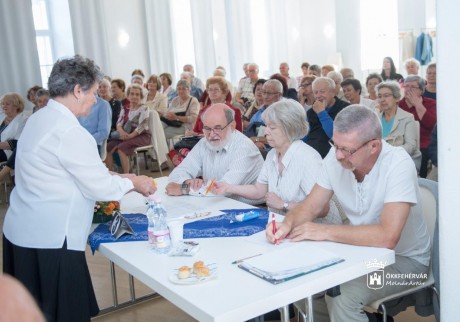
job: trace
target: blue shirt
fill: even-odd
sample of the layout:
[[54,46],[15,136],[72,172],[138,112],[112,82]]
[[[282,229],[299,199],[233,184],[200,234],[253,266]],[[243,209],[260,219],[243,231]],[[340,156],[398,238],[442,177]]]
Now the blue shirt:
[[94,138],[98,146],[102,145],[102,142],[108,138],[111,126],[111,122],[112,112],[109,103],[103,99],[97,96],[97,102],[91,107],[91,111],[87,116],[79,117],[77,118],[82,127],[84,127]]
[[394,117],[392,118],[388,121],[386,121],[383,114],[382,114],[381,118],[382,128],[382,137],[385,138],[389,135],[393,126],[394,121]]

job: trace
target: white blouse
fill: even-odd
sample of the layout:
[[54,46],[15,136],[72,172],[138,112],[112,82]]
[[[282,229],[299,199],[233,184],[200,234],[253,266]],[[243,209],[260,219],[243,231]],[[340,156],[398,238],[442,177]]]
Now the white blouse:
[[7,212],[3,229],[4,234],[9,241],[18,246],[33,248],[61,248],[67,238],[67,249],[84,251],[91,223],[96,200],[103,201],[120,200],[124,194],[134,188],[132,182],[128,179],[110,175],[107,168],[101,161],[94,138],[80,125],[77,119],[67,107],[51,99],[46,108],[41,109],[30,117],[20,137],[17,152],[15,175],[16,185],[11,195],[11,204]]

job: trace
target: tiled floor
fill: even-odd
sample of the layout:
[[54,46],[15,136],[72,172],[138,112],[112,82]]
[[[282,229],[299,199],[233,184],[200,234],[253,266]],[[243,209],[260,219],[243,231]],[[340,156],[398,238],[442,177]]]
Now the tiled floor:
[[[168,321],[181,322],[196,321],[178,308],[162,298],[158,298],[115,312],[110,313],[93,319],[99,322],[123,322],[127,321],[136,322]],[[105,257],[98,253],[93,256],[87,247],[86,254],[98,302],[101,309],[108,307],[112,305],[112,290],[110,280],[110,273],[109,262]],[[130,293],[128,285],[128,275],[120,269],[116,268],[117,281],[118,287],[118,299],[119,303],[129,300]],[[412,308],[395,316],[395,321],[400,322],[436,322],[434,316],[423,318],[418,316]],[[0,226],[3,227],[4,218],[7,208],[5,204],[3,191],[0,191],[0,197],[2,201],[0,205]],[[148,288],[138,281],[135,281],[136,296],[142,296],[151,292]],[[155,177],[159,175],[159,172],[152,172],[143,168],[142,169],[143,174]],[[167,170],[162,173],[167,176],[170,172]],[[1,243],[3,243],[0,238],[0,253],[2,252]],[[0,265],[2,265],[2,258],[0,255]]]

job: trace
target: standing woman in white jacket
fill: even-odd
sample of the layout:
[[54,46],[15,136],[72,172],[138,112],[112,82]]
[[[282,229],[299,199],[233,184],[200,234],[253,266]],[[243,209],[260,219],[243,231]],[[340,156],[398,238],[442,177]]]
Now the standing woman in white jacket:
[[27,118],[23,113],[24,107],[24,99],[18,93],[10,92],[12,93],[7,93],[2,97],[1,102],[2,108],[4,112],[0,117],[0,162],[7,161],[11,155],[12,151],[16,149],[17,141],[21,133]]
[[47,106],[34,113],[28,120],[18,144],[15,174],[16,185],[11,195],[11,202],[5,218],[3,229],[3,271],[19,280],[34,297],[48,322],[55,321],[78,322],[88,321],[99,312],[85,257],[85,249],[94,211],[95,201],[120,200],[125,193],[134,190],[148,196],[156,191],[153,178],[142,176],[111,174],[101,161],[94,138],[78,122],[77,117],[88,115],[95,102],[98,85],[104,75],[94,61],[78,56],[58,60],[54,65],[49,78],[50,99]]

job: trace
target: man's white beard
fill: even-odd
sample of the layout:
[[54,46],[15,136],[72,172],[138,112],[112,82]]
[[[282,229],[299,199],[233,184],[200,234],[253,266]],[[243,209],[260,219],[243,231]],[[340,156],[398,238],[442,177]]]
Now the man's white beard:
[[218,144],[212,144],[207,140],[206,139],[206,144],[209,149],[215,152],[222,150],[224,146],[228,143],[231,136],[231,134],[224,140],[221,139]]

